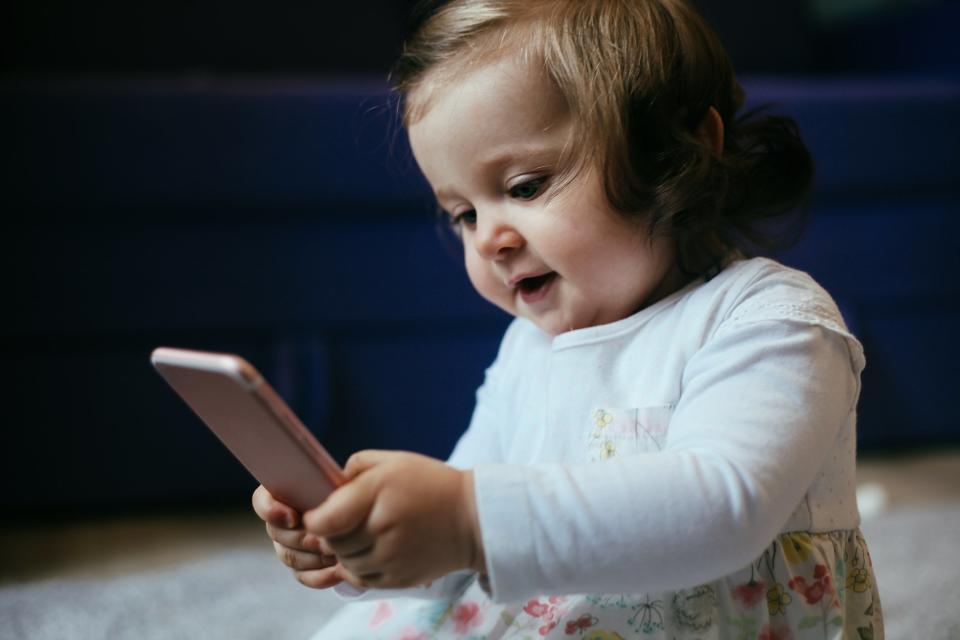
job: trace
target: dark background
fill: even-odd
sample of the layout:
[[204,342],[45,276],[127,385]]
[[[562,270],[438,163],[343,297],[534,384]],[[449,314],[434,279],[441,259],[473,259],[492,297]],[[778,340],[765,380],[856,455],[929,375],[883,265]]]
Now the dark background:
[[[416,3],[411,0],[358,0],[348,3],[307,1],[271,2],[248,0],[189,0],[81,3],[45,0],[8,0],[0,11],[0,47],[4,74],[199,74],[385,74],[397,52]],[[751,0],[700,0],[693,3],[718,31],[740,73],[825,73],[909,70],[918,71],[957,70],[960,63],[954,35],[960,16],[956,0],[782,0],[774,3]]]
[[[430,194],[412,165],[392,114],[385,77],[400,44],[412,2],[307,2],[199,1],[77,3],[17,0],[0,7],[0,199],[5,310],[0,316],[0,379],[5,409],[0,465],[14,481],[0,496],[1,518],[181,505],[246,505],[254,482],[149,368],[149,352],[158,345],[238,352],[255,364],[341,462],[361,447],[404,448],[444,457],[469,419],[473,395],[509,318],[475,296],[451,245],[437,235]],[[955,29],[960,23],[960,2],[931,0],[783,1],[695,2],[717,28],[753,101],[772,102],[797,119],[818,163],[810,229],[794,250],[776,256],[813,274],[833,295],[868,352],[859,422],[861,451],[882,452],[958,445],[960,412],[956,403],[960,315],[960,58]]]

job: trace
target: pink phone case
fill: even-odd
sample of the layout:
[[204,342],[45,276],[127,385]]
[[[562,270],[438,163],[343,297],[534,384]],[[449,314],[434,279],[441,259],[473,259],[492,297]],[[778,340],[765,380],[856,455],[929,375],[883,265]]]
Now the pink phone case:
[[337,487],[345,481],[339,466],[257,371],[247,361],[236,355],[157,347],[150,356],[153,366],[254,477],[276,498],[302,512],[317,506]]

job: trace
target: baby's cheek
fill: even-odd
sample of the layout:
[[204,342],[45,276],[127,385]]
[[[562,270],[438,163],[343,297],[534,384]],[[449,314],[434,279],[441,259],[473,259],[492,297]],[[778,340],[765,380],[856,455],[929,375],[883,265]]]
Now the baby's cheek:
[[510,314],[515,315],[512,297],[510,291],[494,273],[488,263],[475,255],[470,255],[469,249],[466,258],[466,267],[469,279],[477,292],[488,301]]

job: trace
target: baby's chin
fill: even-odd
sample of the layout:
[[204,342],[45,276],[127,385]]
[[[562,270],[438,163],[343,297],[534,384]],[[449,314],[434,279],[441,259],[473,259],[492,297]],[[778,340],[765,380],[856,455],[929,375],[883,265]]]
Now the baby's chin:
[[581,327],[577,327],[560,319],[541,316],[523,312],[525,310],[503,304],[493,303],[499,308],[514,318],[522,318],[530,322],[543,332],[551,337],[555,337]]
[[534,323],[539,329],[551,337],[556,337],[563,334],[595,325],[583,320],[577,322],[570,318],[564,317],[559,314],[546,314],[545,316],[537,317],[531,317],[527,316],[527,319]]
[[517,304],[514,296],[493,297],[481,294],[482,297],[514,318],[523,318],[534,324],[543,332],[551,337],[555,337],[576,330],[604,324],[599,317],[582,318],[573,318],[569,313],[565,314],[559,309],[552,309],[544,313],[535,313],[531,310],[527,309],[521,304]]
[[612,324],[630,316],[634,312],[622,312],[603,314],[599,313],[579,317],[570,315],[563,316],[559,313],[555,314],[548,314],[542,317],[528,319],[544,332],[552,337],[556,337],[564,333]]

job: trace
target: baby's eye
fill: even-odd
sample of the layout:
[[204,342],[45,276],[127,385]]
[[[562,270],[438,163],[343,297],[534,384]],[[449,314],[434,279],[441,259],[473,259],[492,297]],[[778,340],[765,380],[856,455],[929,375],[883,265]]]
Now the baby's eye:
[[547,180],[547,176],[541,176],[518,184],[510,188],[509,192],[512,197],[524,200],[530,200],[534,198],[539,194]]
[[451,226],[455,227],[459,227],[462,225],[471,228],[476,225],[476,211],[471,209],[472,210],[465,210],[456,214],[451,214],[450,221]]

